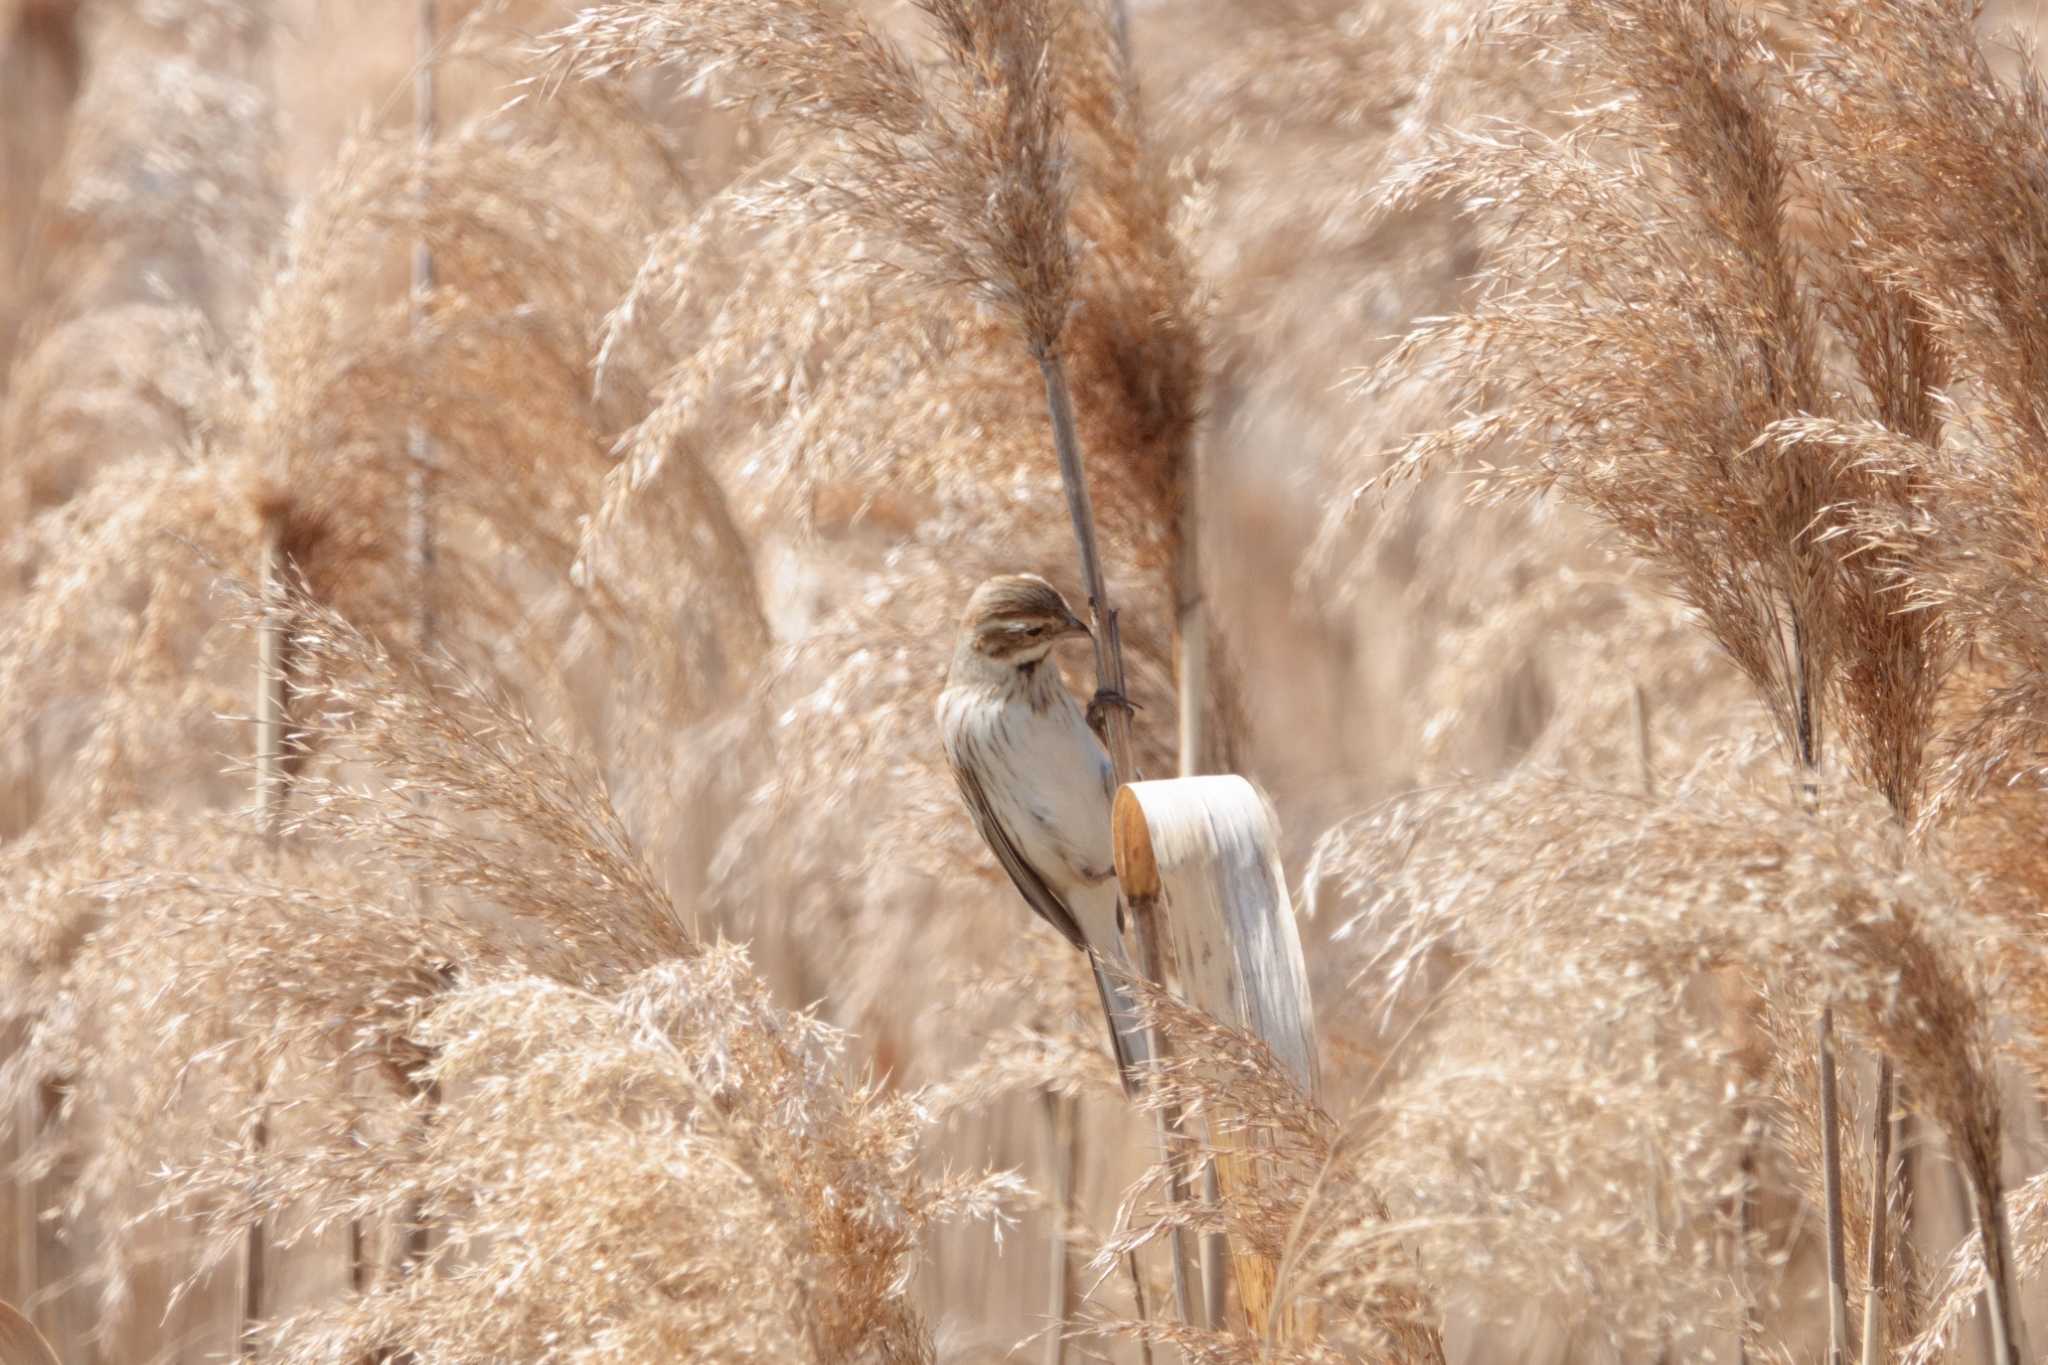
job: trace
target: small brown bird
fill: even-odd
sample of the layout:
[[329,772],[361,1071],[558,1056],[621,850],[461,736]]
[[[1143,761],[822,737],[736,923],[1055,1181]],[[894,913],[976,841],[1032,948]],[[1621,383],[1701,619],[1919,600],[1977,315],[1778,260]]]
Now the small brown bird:
[[1090,954],[1126,1095],[1133,1093],[1135,1069],[1149,1058],[1147,1041],[1127,987],[1104,969],[1108,963],[1128,972],[1129,960],[1122,937],[1123,909],[1112,858],[1111,812],[1115,786],[1112,764],[1047,656],[1059,641],[1091,634],[1054,587],[1034,574],[996,576],[981,585],[969,601],[937,714],[948,759],[976,827],[1029,906],[1077,947]]

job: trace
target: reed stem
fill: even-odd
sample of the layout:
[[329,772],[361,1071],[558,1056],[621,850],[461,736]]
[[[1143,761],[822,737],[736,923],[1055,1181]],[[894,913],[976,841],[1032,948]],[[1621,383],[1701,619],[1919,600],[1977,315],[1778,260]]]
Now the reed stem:
[[1053,1325],[1045,1345],[1045,1365],[1064,1365],[1067,1353],[1067,1327],[1075,1312],[1070,1234],[1075,1212],[1075,1182],[1079,1159],[1080,1134],[1076,1101],[1049,1089],[1041,1092],[1053,1176],[1052,1185],[1048,1313]]
[[1887,1232],[1894,1082],[1894,1067],[1889,1057],[1880,1056],[1872,1123],[1874,1155],[1869,1210],[1869,1233],[1866,1262],[1866,1297],[1863,1320],[1862,1365],[1879,1365],[1883,1358],[1884,1337],[1883,1306],[1887,1258]]
[[1846,1265],[1841,1177],[1840,1124],[1832,1009],[1824,1006],[1818,1023],[1819,1087],[1829,1310],[1829,1365],[1844,1365],[1851,1348],[1846,1293]]
[[1985,1306],[1991,1334],[1994,1365],[2020,1365],[2019,1320],[2013,1294],[2013,1264],[2009,1229],[1996,1173],[1965,1171],[1985,1264]]
[[[281,846],[286,775],[284,765],[286,682],[285,657],[289,628],[281,518],[266,511],[260,550],[260,588],[261,620],[258,634],[255,789],[259,825],[273,858]],[[268,1282],[267,1222],[260,1216],[250,1221],[245,1240],[237,1338],[239,1352],[246,1357],[257,1352],[253,1329],[263,1316]],[[260,1155],[268,1146],[268,1115],[259,1107],[251,1142],[254,1152]],[[255,1081],[259,1098],[264,1087],[260,1074]]]
[[[438,131],[435,51],[437,40],[436,0],[417,0],[415,17],[414,124],[417,158],[416,208],[423,224],[412,245],[410,268],[410,324],[416,341],[424,327],[428,299],[436,282],[433,252],[423,227],[429,201],[428,162]],[[423,651],[431,646],[433,632],[432,575],[436,553],[436,530],[432,499],[434,464],[430,438],[417,419],[408,427],[408,565],[414,590],[416,644]]]
[[[422,222],[411,253],[410,326],[416,340],[426,327],[428,299],[436,283],[435,261],[424,225],[430,202],[428,167],[438,132],[437,63],[437,0],[415,0],[414,123],[417,160],[416,206]],[[417,420],[408,427],[408,564],[414,596],[414,642],[422,656],[435,645],[434,574],[437,550],[437,531],[433,495],[435,465],[431,439]],[[416,1201],[408,1210],[403,1231],[402,1264],[410,1269],[422,1263],[431,1249],[432,1227]],[[431,1123],[441,1095],[438,1081],[428,1083],[418,1091],[424,1104],[423,1122]],[[413,896],[423,904],[429,892],[416,882]]]
[[[1033,345],[1044,383],[1062,482],[1074,531],[1092,618],[1098,690],[1114,701],[1126,701],[1128,694],[1116,608],[1111,604],[1100,560],[1094,516],[1067,378],[1060,352],[1051,346]],[[1152,985],[1163,990],[1166,983],[1164,946],[1155,903],[1134,901],[1129,907],[1138,963]],[[1106,745],[1119,788],[1137,778],[1128,702],[1102,707]],[[1199,1280],[1194,1250],[1185,1229],[1177,1223],[1171,1233],[1176,1309],[1184,1325],[1201,1322],[1192,1298]],[[1179,1157],[1186,1144],[1183,1116],[1177,1104],[1156,1111],[1156,1128],[1163,1154],[1169,1157],[1168,1199],[1177,1206],[1187,1200]],[[1163,1064],[1169,1055],[1165,1040],[1154,1033],[1153,1056]]]

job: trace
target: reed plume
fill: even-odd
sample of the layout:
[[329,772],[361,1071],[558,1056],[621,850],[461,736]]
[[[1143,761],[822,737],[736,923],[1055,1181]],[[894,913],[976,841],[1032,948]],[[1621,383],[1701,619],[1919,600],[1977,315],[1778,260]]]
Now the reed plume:
[[[424,63],[410,22],[229,0],[0,0],[0,1226],[0,1288],[68,1358],[170,1361],[234,1350],[238,1239],[260,1219],[272,1272],[253,1351],[264,1359],[999,1359],[1036,1338],[1052,1359],[1799,1359],[1835,1344],[1866,1359],[1950,1357],[1988,1289],[2005,1359],[2025,1348],[2013,1289],[2048,1253],[2048,1204],[2005,1132],[2048,1067],[2040,938],[2039,283],[2041,91],[1964,3],[1298,0],[1262,4],[795,0],[447,6]],[[1138,770],[1240,769],[1273,793],[1316,1001],[1322,1084],[1311,1102],[1257,1044],[1154,992],[1147,1009],[1175,1046],[1150,1102],[1257,1131],[1245,1182],[1175,1202],[1114,1082],[1083,964],[1020,923],[951,794],[929,717],[960,603],[982,577],[1027,569],[1081,590],[1040,356],[1064,378],[1125,653]],[[1276,1313],[1246,1329],[1162,1320],[1165,1240],[1223,1234],[1276,1268]],[[251,625],[274,641],[269,820],[250,809]],[[1942,1193],[1958,1171],[1972,1229],[1953,1247]],[[406,109],[423,74],[440,119],[425,145]],[[1839,1206],[1834,1302],[1816,1217]],[[1838,1114],[1820,1112],[1822,1011]]]

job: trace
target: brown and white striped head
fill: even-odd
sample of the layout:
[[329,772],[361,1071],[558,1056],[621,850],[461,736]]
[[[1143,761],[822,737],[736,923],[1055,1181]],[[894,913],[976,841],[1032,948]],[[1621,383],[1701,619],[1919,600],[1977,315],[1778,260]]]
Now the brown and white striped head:
[[1089,628],[1071,611],[1062,595],[1046,579],[1030,573],[995,576],[981,584],[970,599],[962,620],[962,644],[987,661],[1018,668],[1040,662],[1057,642],[1067,638],[1090,635]]

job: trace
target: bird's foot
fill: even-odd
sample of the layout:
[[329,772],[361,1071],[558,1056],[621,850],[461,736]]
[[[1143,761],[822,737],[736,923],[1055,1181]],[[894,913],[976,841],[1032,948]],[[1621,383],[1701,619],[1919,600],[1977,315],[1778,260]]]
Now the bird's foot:
[[1088,724],[1099,735],[1104,735],[1106,728],[1108,710],[1113,707],[1121,709],[1128,715],[1134,715],[1138,708],[1137,704],[1121,693],[1110,688],[1102,688],[1097,691],[1088,703],[1086,715]]

